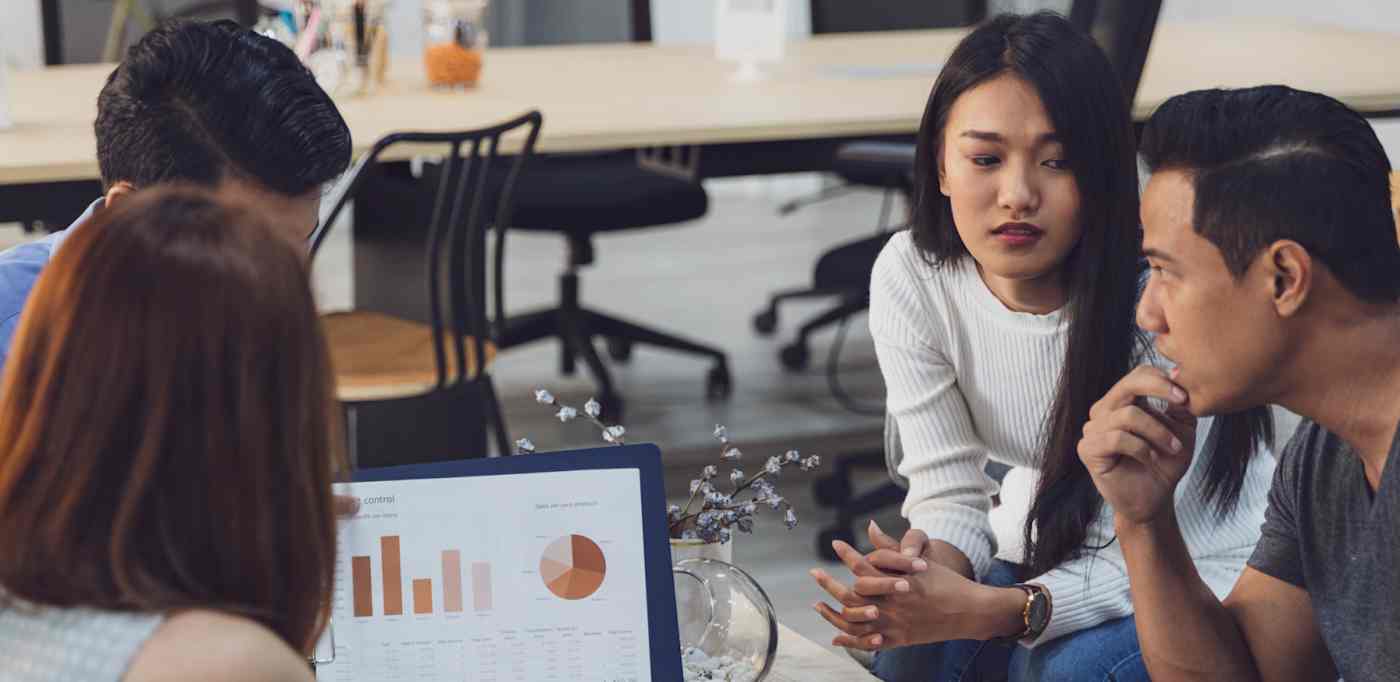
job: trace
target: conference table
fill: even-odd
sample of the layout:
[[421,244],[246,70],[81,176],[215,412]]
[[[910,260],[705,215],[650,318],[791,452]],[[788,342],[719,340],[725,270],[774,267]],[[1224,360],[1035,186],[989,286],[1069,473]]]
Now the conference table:
[[[466,129],[498,122],[536,108],[545,118],[536,150],[547,153],[678,146],[700,148],[698,173],[703,177],[827,170],[837,145],[852,139],[909,139],[917,131],[926,98],[939,69],[967,28],[919,31],[821,35],[788,43],[783,60],[764,66],[759,80],[736,80],[737,65],[717,59],[711,45],[681,46],[631,43],[489,49],[479,85],[466,91],[447,91],[428,88],[421,60],[413,56],[393,59],[386,82],[369,95],[335,94],[359,153],[390,132]],[[1264,20],[1203,23],[1162,23],[1155,33],[1132,113],[1141,120],[1169,96],[1200,88],[1282,83],[1329,94],[1372,116],[1400,113],[1400,40],[1393,34]],[[0,221],[40,221],[49,226],[66,226],[100,191],[93,130],[97,95],[113,67],[109,64],[59,66],[11,74],[8,97],[15,125],[0,132]],[[392,225],[392,235],[357,225],[353,283],[356,306],[423,318],[420,250],[406,229]],[[520,142],[507,138],[505,152]]]
[[[699,144],[706,175],[822,169],[830,158],[745,159],[761,145],[828,141],[880,135],[908,136],[916,133],[926,98],[939,67],[966,29],[822,35],[788,43],[783,61],[764,67],[762,79],[745,83],[733,78],[736,65],[716,59],[710,45],[605,44],[491,49],[487,52],[481,83],[468,91],[430,90],[418,58],[394,59],[385,85],[369,96],[336,96],[360,152],[391,131],[461,129],[503,120],[530,109],[542,110],[545,120],[538,146],[540,153]],[[1369,115],[1393,115],[1400,111],[1399,39],[1393,34],[1269,20],[1202,23],[1163,23],[1156,32],[1133,111],[1140,120],[1170,96],[1193,89],[1279,83],[1326,93]],[[53,67],[11,74],[9,97],[16,125],[0,133],[0,186],[17,187],[96,179],[98,173],[92,127],[96,96],[113,66],[102,64]]]
[[[700,148],[698,174],[709,177],[828,169],[836,146],[855,138],[908,138],[917,132],[927,94],[944,60],[968,29],[821,35],[788,43],[784,60],[764,67],[760,80],[736,80],[737,65],[717,59],[710,45],[675,46],[641,43],[505,48],[487,50],[481,82],[470,90],[446,91],[429,88],[420,59],[405,56],[391,61],[387,81],[370,95],[336,94],[336,101],[349,125],[357,153],[390,132],[462,129],[491,124],[537,108],[545,117],[536,151],[547,153],[678,146]],[[1399,39],[1393,34],[1278,21],[1239,20],[1207,23],[1163,23],[1155,33],[1132,113],[1141,120],[1168,97],[1194,89],[1280,83],[1326,93],[1373,117],[1400,114]],[[93,130],[97,95],[113,67],[109,64],[52,67],[13,74],[8,92],[15,125],[0,132],[0,222],[40,220],[55,226],[66,225],[99,192]],[[411,156],[415,150],[404,146],[398,155]],[[505,152],[520,142],[507,138]],[[390,277],[383,266],[374,275]]]

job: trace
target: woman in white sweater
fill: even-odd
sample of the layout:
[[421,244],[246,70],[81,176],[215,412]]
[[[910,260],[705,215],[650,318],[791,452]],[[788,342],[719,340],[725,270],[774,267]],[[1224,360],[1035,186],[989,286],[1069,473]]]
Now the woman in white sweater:
[[[902,545],[871,527],[877,551],[866,557],[840,542],[836,549],[857,579],[849,586],[818,569],[813,576],[843,607],[817,606],[817,611],[840,630],[836,644],[876,651],[875,671],[883,680],[1147,680],[1137,643],[1126,571],[1114,538],[1112,516],[1076,455],[1076,446],[1091,405],[1151,351],[1133,321],[1140,274],[1136,157],[1128,106],[1112,67],[1097,46],[1056,14],[996,17],[967,36],[949,58],[930,95],[919,135],[915,227],[892,238],[876,263],[871,286],[870,327],[905,451],[900,470],[911,482],[903,510],[913,528]],[[1176,433],[1179,446],[1198,448],[1190,484],[1181,487],[1176,504],[1201,576],[1223,597],[1256,542],[1273,464],[1272,457],[1231,458],[1239,448],[1265,452],[1266,411],[1223,418],[1195,433]],[[997,486],[983,471],[990,459],[1038,480],[1034,491],[1004,489],[1003,504],[1029,508],[1018,539],[1025,550],[1001,553],[989,516]]]

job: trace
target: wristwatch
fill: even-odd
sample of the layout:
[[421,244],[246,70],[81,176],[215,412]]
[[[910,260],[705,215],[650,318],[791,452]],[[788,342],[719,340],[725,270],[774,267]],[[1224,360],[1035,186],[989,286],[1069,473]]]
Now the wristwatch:
[[997,639],[1001,642],[1019,642],[1029,644],[1033,642],[1044,632],[1050,621],[1053,605],[1049,591],[1044,586],[1034,583],[1020,583],[1011,586],[1026,592],[1027,598],[1023,611],[1024,628],[1021,632]]

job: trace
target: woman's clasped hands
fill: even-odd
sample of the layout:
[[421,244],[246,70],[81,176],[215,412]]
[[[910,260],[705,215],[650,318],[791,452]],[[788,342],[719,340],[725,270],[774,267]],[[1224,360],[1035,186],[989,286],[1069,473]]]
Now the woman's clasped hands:
[[925,534],[911,529],[902,543],[886,534],[872,521],[867,531],[875,549],[867,556],[843,541],[835,541],[832,546],[855,580],[848,585],[820,569],[809,571],[816,581],[839,605],[839,610],[822,601],[813,606],[819,614],[841,632],[832,640],[833,645],[871,651],[924,643],[964,639],[988,639],[1016,632],[1017,605],[1026,601],[1021,590],[991,587],[976,582],[933,559]]

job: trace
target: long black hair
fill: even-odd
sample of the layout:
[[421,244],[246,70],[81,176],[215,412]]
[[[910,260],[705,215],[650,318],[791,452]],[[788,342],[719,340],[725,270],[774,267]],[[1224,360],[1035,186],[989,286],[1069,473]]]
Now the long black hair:
[[[1027,552],[1025,571],[1036,576],[1084,552],[1088,528],[1099,517],[1103,501],[1077,454],[1077,445],[1092,405],[1132,368],[1148,345],[1135,323],[1135,309],[1144,266],[1140,257],[1142,233],[1138,222],[1139,192],[1135,142],[1127,99],[1111,63],[1093,40],[1056,13],[1042,12],[1026,16],[1002,14],[981,25],[959,43],[942,70],[928,98],[917,143],[914,241],[926,259],[938,266],[956,263],[970,255],[955,227],[949,199],[940,192],[938,176],[944,131],[952,107],[961,94],[995,77],[1011,73],[1035,89],[1064,147],[1081,197],[1081,236],[1061,267],[1066,290],[1067,348],[1055,398],[1041,433],[1041,474],[1023,531]],[[1225,511],[1233,507],[1244,481],[1243,467],[1226,470],[1202,491]],[[1253,444],[1264,432],[1257,424],[1243,430],[1231,422],[1215,435],[1221,445]]]

